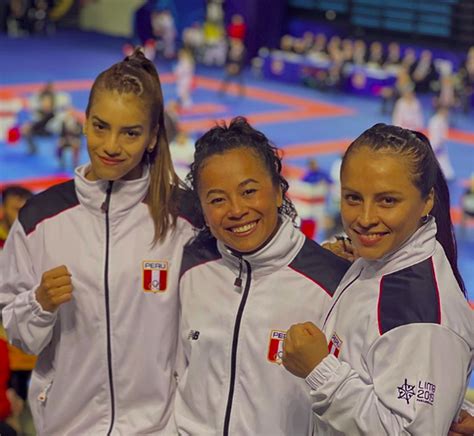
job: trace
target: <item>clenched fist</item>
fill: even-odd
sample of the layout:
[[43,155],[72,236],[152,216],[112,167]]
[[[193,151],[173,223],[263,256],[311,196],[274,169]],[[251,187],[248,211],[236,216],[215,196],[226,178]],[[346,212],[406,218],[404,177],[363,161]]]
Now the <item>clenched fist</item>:
[[461,410],[458,422],[453,422],[448,436],[461,436],[465,435],[470,436],[474,435],[474,417],[465,410]]
[[297,376],[305,379],[310,373],[328,354],[328,347],[326,339],[322,331],[310,322],[304,322],[306,323],[293,325],[287,332],[283,347],[283,355],[282,362],[284,366],[288,371]]
[[63,265],[47,271],[43,273],[40,285],[36,290],[36,299],[45,311],[53,312],[57,310],[60,305],[71,300],[73,288],[72,289],[71,275],[66,266]]

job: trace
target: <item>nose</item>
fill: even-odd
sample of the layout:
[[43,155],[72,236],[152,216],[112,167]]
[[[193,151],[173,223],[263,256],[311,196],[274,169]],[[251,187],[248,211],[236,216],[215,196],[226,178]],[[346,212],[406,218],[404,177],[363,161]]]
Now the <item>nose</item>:
[[378,222],[378,217],[376,207],[373,203],[363,203],[361,206],[360,212],[358,216],[358,222],[361,227],[368,228],[375,226]]
[[103,149],[106,154],[110,156],[115,156],[119,154],[120,154],[120,146],[119,135],[112,132],[110,132],[106,137],[104,140],[104,144]]
[[239,219],[244,216],[247,212],[247,208],[243,199],[242,199],[238,197],[230,199],[229,205],[229,209],[228,214],[231,219]]

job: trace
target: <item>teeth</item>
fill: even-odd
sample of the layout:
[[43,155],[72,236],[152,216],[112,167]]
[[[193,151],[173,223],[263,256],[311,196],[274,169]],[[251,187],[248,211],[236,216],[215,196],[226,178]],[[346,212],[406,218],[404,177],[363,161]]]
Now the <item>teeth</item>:
[[253,222],[240,227],[231,228],[230,230],[234,233],[242,233],[246,232],[250,230],[256,226],[256,222]]
[[365,238],[370,239],[375,239],[383,235],[382,233],[376,233],[372,234],[368,234],[362,236]]

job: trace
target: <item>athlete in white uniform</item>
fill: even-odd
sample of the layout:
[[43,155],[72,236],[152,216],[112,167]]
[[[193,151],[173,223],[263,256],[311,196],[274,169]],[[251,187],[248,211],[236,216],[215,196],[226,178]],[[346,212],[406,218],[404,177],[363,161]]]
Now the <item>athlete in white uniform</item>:
[[54,187],[32,198],[21,211],[7,240],[1,265],[0,300],[4,325],[13,344],[40,356],[31,381],[29,400],[37,433],[44,436],[95,435],[170,434],[166,427],[170,419],[175,388],[173,369],[175,363],[179,312],[177,287],[183,247],[192,234],[191,225],[178,216],[178,182],[172,166],[163,121],[163,103],[160,82],[154,66],[139,51],[100,74],[93,85],[86,113],[86,132],[91,163],[77,169],[74,180]]
[[286,197],[287,184],[280,174],[281,166],[280,158],[265,136],[248,125],[244,119],[237,118],[227,126],[213,128],[197,141],[191,180],[211,232],[204,230],[197,239],[185,249],[180,282],[181,312],[181,344],[184,355],[184,367],[181,372],[175,404],[176,424],[181,435],[307,435],[311,427],[311,396],[303,380],[290,376],[281,365],[282,345],[287,326],[301,317],[319,319],[331,302],[333,291],[350,264],[305,237],[292,221],[295,214],[293,206]]
[[312,394],[315,430],[318,435],[446,435],[461,406],[471,372],[474,343],[474,317],[466,299],[465,290],[457,265],[455,244],[449,213],[449,194],[446,182],[427,138],[421,134],[393,126],[378,124],[362,134],[346,151],[341,170],[341,212],[345,230],[361,257],[351,267],[339,285],[321,331],[310,322],[291,327],[285,340],[283,363],[290,372],[306,379]]

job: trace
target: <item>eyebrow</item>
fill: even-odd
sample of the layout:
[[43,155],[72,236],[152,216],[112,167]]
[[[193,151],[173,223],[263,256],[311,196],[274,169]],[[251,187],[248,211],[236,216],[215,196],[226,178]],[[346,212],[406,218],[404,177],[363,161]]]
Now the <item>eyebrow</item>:
[[[125,126],[121,127],[122,130],[139,129],[143,129],[143,126],[141,125],[134,125],[130,126]],[[107,122],[99,118],[98,116],[94,115],[92,118],[101,123],[107,126],[109,126],[111,125]]]
[[258,184],[259,182],[257,180],[250,178],[248,179],[247,179],[240,183],[239,184],[238,186],[241,187],[245,186],[251,183],[256,183]]
[[[384,195],[403,195],[403,192],[394,190],[395,191],[384,191],[375,193],[375,195],[379,196]],[[352,192],[360,195],[360,193],[356,190],[349,187],[343,186],[341,186],[341,189],[344,190],[350,191]]]
[[[240,183],[239,183],[238,187],[242,188],[243,187],[251,183],[258,183],[256,184],[260,183],[254,179],[249,178]],[[206,197],[208,197],[213,194],[225,194],[225,191],[221,189],[211,189],[206,193]]]

